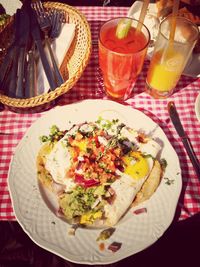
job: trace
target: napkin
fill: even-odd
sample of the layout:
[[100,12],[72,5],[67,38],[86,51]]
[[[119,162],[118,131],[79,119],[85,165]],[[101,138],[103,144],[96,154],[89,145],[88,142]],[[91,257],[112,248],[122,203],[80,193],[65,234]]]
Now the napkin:
[[[75,33],[75,24],[69,23],[65,23],[62,27],[61,33],[60,33],[59,37],[54,40],[51,45],[58,67],[60,67],[65,56],[73,40]],[[37,95],[42,94],[49,91],[49,84],[40,59],[39,56],[36,65],[37,63]],[[49,53],[47,47],[45,47],[45,51],[48,56]],[[49,62],[51,62],[50,60],[49,58]]]
[[6,0],[0,0],[0,3],[4,8],[6,12],[6,14],[13,15],[15,15],[13,14],[17,12],[15,11],[19,8],[21,8],[22,4],[22,2],[18,0],[14,0],[10,1]]
[[[157,17],[157,11],[156,6],[154,3],[150,3],[147,10],[147,13],[144,19],[144,25],[149,29],[151,36],[151,38],[154,42],[157,36],[160,22],[158,18]],[[135,1],[128,11],[127,16],[138,20],[139,19],[143,3],[140,1]]]

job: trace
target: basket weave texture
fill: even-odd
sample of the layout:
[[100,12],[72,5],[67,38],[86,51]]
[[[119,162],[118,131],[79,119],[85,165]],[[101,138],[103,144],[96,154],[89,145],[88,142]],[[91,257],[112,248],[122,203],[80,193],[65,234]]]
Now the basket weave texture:
[[[0,93],[0,102],[6,105],[11,107],[22,108],[29,108],[39,106],[50,102],[65,93],[69,91],[75,84],[81,76],[84,70],[88,63],[90,57],[91,51],[91,34],[89,25],[84,15],[80,13],[77,9],[71,6],[62,3],[50,2],[45,2],[45,8],[49,9],[53,8],[63,10],[68,14],[69,19],[69,23],[74,23],[76,28],[75,31],[75,36],[69,49],[66,54],[60,67],[60,70],[64,78],[65,82],[59,87],[54,90],[47,93],[30,98],[24,99],[12,98]],[[13,37],[13,16],[8,21],[4,27],[0,28],[0,45],[1,49],[0,58],[0,63],[2,62],[6,51]]]

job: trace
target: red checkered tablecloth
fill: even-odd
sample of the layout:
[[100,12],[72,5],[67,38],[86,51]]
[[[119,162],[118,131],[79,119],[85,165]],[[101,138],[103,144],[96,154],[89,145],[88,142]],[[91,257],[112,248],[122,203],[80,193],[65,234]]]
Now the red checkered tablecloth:
[[[181,141],[176,132],[170,120],[167,109],[167,103],[172,99],[175,103],[181,120],[186,132],[189,136],[195,152],[200,160],[200,123],[196,118],[194,106],[196,98],[200,91],[200,79],[182,76],[172,97],[162,100],[158,100],[154,99],[144,92],[145,79],[147,70],[149,64],[148,59],[144,65],[143,70],[136,83],[132,97],[125,103],[142,111],[160,125],[175,149],[179,157],[182,171],[183,187],[182,192],[177,209],[177,216],[179,220],[187,218],[200,211],[200,183],[195,173],[191,163],[185,151]],[[126,15],[128,9],[124,7],[77,7],[86,17],[91,27],[93,45],[93,49],[90,61],[82,76],[78,82],[69,92],[58,99],[56,104],[67,104],[86,99],[102,99],[106,98],[103,88],[102,79],[98,66],[98,50],[97,41],[99,28],[102,22],[113,17]],[[40,113],[26,114],[15,113],[7,109],[0,113],[0,220],[14,220],[15,218],[8,189],[7,180],[10,161],[17,145],[20,141],[26,131],[36,119],[47,111],[44,111]]]

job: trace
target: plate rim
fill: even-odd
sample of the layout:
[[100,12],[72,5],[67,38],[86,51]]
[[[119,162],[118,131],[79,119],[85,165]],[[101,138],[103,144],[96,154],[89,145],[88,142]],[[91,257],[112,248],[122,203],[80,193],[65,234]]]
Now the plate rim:
[[[97,264],[109,264],[114,263],[133,255],[143,250],[154,243],[158,238],[150,244],[146,245],[143,249],[139,249],[133,253],[124,254],[123,256],[114,254],[106,257],[106,261],[96,261],[98,260],[92,261],[86,260],[82,261],[74,260],[73,257],[69,257],[61,254],[48,247],[49,244],[45,244],[48,243],[39,238],[37,238],[31,233],[29,229],[26,229],[26,225],[23,222],[23,217],[19,210],[19,208],[16,204],[14,198],[17,198],[17,196],[13,195],[12,183],[10,174],[11,170],[11,166],[14,160],[15,154],[20,148],[23,144],[25,138],[31,130],[33,126],[39,121],[43,120],[56,110],[65,108],[65,106],[58,106],[48,111],[40,117],[36,119],[28,129],[16,147],[15,152],[12,157],[10,162],[8,174],[8,188],[10,195],[11,200],[14,213],[17,220],[26,234],[30,237],[33,242],[44,249],[65,259],[75,263],[86,264],[90,265]],[[101,101],[113,103],[123,106],[123,110],[127,108],[131,110],[135,111],[141,114],[142,113],[144,117],[148,118],[152,122],[159,127],[167,139],[175,153],[178,159],[178,156],[174,148],[168,139],[162,128],[152,119],[141,111],[129,105],[125,105],[109,100],[83,100],[67,105],[68,106],[77,105],[95,101],[97,102]],[[176,210],[178,202],[179,197],[182,189],[182,180],[180,174],[179,185],[178,183],[179,189],[179,193],[177,193],[178,196],[176,200],[176,205],[174,205],[174,209],[173,214],[165,229],[161,234],[161,237],[173,220]],[[179,163],[179,169],[180,167],[180,161]]]
[[196,98],[195,103],[195,113],[198,120],[200,123],[200,91]]

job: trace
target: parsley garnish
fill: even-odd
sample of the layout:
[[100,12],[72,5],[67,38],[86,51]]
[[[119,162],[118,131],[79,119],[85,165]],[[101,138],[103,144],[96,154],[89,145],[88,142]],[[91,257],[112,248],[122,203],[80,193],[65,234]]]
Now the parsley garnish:
[[55,125],[53,125],[50,129],[50,133],[47,137],[47,135],[40,136],[41,143],[42,142],[48,142],[46,141],[54,142],[59,140],[63,137],[65,133],[64,131],[60,131],[58,127]]
[[165,184],[169,185],[174,184],[174,179],[170,179],[166,177],[164,179],[166,180]]

